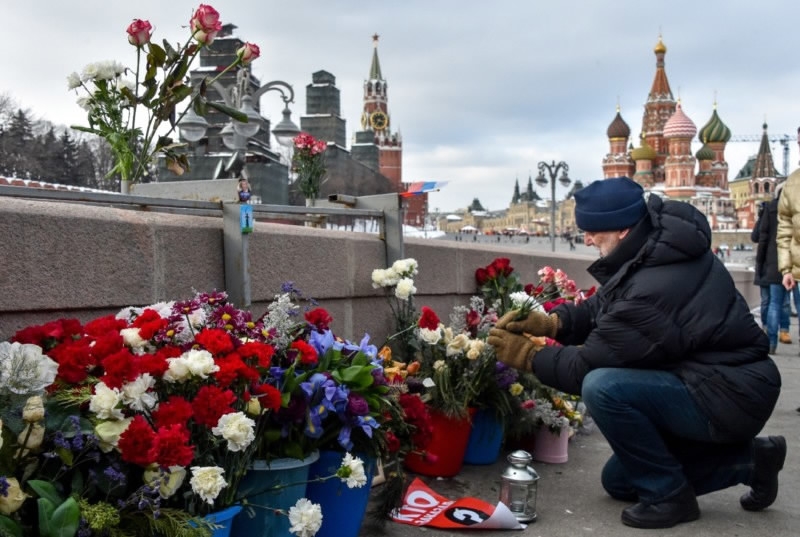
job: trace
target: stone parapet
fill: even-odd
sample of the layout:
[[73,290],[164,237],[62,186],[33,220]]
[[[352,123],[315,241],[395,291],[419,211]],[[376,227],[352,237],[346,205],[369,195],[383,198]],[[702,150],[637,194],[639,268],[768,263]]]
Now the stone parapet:
[[[0,297],[0,340],[5,340],[21,327],[70,316],[83,321],[133,305],[140,305],[192,296],[193,290],[206,291],[224,288],[223,218],[130,210],[91,205],[0,197]],[[375,345],[383,342],[392,329],[391,313],[381,290],[371,288],[371,270],[385,267],[385,248],[377,235],[318,229],[293,225],[257,222],[249,241],[252,305],[249,309],[259,316],[285,283],[292,280],[305,296],[314,298],[334,316],[334,332],[350,339],[360,339],[366,331]],[[419,263],[416,304],[431,306],[445,321],[453,305],[465,304],[476,291],[474,270],[490,263],[497,256],[508,257],[523,282],[537,282],[537,270],[546,264],[562,269],[586,289],[595,283],[584,270],[595,258],[583,255],[551,253],[490,244],[469,244],[439,240],[405,239],[405,257],[414,257]],[[758,304],[758,289],[752,285],[752,272],[731,271],[750,305]]]

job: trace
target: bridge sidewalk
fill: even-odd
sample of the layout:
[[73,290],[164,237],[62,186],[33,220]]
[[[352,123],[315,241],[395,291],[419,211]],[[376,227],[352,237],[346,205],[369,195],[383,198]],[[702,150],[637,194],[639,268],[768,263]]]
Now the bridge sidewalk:
[[[599,431],[572,437],[569,452],[569,461],[564,464],[533,463],[540,477],[537,506],[538,520],[522,532],[510,531],[482,531],[476,533],[488,537],[517,534],[546,537],[627,537],[649,535],[680,537],[740,536],[757,537],[797,537],[800,524],[800,414],[796,410],[800,403],[800,352],[797,318],[792,318],[792,344],[780,344],[774,358],[783,376],[783,389],[776,408],[763,434],[780,434],[787,438],[788,453],[784,469],[780,475],[780,492],[775,504],[763,512],[755,513],[745,511],[739,506],[738,497],[748,489],[740,486],[699,497],[701,517],[698,521],[663,530],[643,530],[626,527],[620,521],[620,513],[628,504],[611,499],[600,486],[600,471],[612,451]],[[493,503],[497,502],[500,476],[506,465],[504,454],[496,464],[485,466],[465,466],[459,475],[451,479],[422,478],[433,490],[451,499],[467,496],[477,497]],[[468,534],[469,530],[457,532],[412,526],[390,522],[381,527],[365,521],[360,537],[380,535],[398,537],[426,534],[445,537]]]

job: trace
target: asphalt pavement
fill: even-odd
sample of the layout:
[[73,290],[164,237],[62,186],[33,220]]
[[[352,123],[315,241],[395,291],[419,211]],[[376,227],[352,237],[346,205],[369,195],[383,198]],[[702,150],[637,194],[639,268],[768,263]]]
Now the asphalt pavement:
[[[624,526],[620,520],[621,511],[630,504],[614,500],[605,493],[600,483],[600,471],[612,451],[599,430],[573,436],[570,441],[568,462],[561,464],[533,463],[540,477],[537,500],[537,521],[524,530],[488,531],[463,530],[457,531],[412,526],[389,521],[379,526],[367,519],[361,528],[360,537],[376,536],[403,537],[423,535],[447,537],[475,533],[487,537],[515,535],[542,537],[627,537],[649,535],[676,537],[746,536],[751,537],[797,537],[800,533],[800,414],[796,409],[800,406],[800,368],[798,319],[793,316],[791,332],[793,343],[779,345],[774,358],[782,374],[783,386],[777,406],[762,434],[782,435],[787,439],[788,451],[785,466],[780,475],[780,490],[776,503],[760,513],[747,512],[740,507],[738,498],[749,489],[742,485],[698,497],[702,517],[697,521],[662,530],[643,530]],[[507,450],[503,450],[498,461],[492,465],[478,466],[465,465],[455,478],[443,479],[420,476],[423,481],[437,493],[450,499],[476,497],[494,504],[498,501],[500,477],[507,464]]]

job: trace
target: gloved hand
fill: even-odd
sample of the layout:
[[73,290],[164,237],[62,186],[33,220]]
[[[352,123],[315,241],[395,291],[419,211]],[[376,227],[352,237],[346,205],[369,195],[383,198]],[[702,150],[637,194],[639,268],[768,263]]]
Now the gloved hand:
[[532,370],[532,364],[535,354],[545,346],[545,342],[543,337],[536,337],[529,334],[522,335],[513,333],[503,329],[495,328],[491,328],[487,342],[495,348],[497,359],[506,364],[519,370],[528,372]]
[[507,324],[517,318],[520,312],[517,308],[509,311],[501,317],[498,320],[495,324],[495,328],[507,329]]
[[496,326],[515,333],[527,333],[534,336],[543,336],[555,338],[559,324],[557,314],[548,314],[536,311],[532,311],[527,318],[520,321],[514,321],[512,317],[501,326],[500,321],[502,321],[513,312],[510,312],[502,317],[498,322]]

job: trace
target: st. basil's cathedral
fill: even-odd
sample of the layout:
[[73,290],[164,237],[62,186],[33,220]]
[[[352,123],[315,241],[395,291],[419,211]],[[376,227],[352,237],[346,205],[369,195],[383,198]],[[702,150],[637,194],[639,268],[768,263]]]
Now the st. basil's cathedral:
[[[630,142],[631,130],[618,111],[607,130],[610,149],[602,161],[603,177],[629,176],[644,187],[646,191],[669,198],[689,202],[706,215],[713,230],[730,230],[751,228],[754,223],[758,202],[771,198],[779,177],[774,167],[765,124],[761,146],[749,176],[736,178],[746,180],[747,184],[738,186],[738,195],[733,197],[729,178],[729,167],[725,157],[725,148],[731,137],[731,131],[719,117],[715,104],[710,118],[699,131],[694,123],[683,111],[680,100],[674,99],[665,70],[666,47],[660,38],[654,49],[656,60],[656,72],[644,109],[641,133],[636,148]],[[696,135],[703,146],[693,155],[691,144]]]

